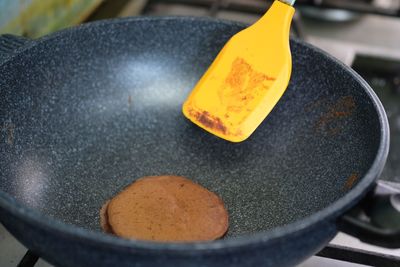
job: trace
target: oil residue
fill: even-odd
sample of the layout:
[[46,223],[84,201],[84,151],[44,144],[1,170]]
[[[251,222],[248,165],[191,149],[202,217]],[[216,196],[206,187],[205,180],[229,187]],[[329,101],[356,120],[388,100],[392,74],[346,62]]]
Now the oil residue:
[[355,172],[350,175],[352,176],[349,176],[346,180],[346,181],[344,185],[344,190],[346,190],[346,191],[351,189],[358,180],[359,180],[360,176],[358,173]]
[[195,111],[191,109],[189,112],[190,116],[194,117],[197,121],[209,129],[210,129],[223,134],[227,134],[227,128],[223,123],[221,119],[217,117],[210,114],[206,111],[200,112]]
[[12,123],[5,123],[2,125],[0,125],[0,132],[6,131],[5,132],[5,143],[9,144],[7,145],[12,145],[14,144],[15,136],[14,131],[15,133],[15,125]]
[[226,107],[226,112],[225,117],[227,118],[231,117],[229,113],[240,113],[245,117],[252,109],[248,107],[254,106],[260,100],[258,97],[262,96],[269,87],[268,82],[274,81],[275,79],[253,69],[253,68],[245,59],[237,57],[232,64],[231,69],[223,84],[219,90],[218,93],[222,106]]
[[249,117],[261,101],[263,101],[268,90],[276,79],[265,74],[257,70],[243,58],[237,57],[233,61],[225,77],[220,80],[216,79],[215,86],[215,90],[210,89],[210,93],[207,97],[207,94],[202,95],[203,101],[209,97],[213,98],[212,104],[205,104],[204,107],[198,106],[194,103],[190,101],[186,102],[186,112],[191,118],[204,128],[218,135],[237,137],[243,137],[243,124]]
[[[345,96],[340,98],[333,104],[328,107],[328,111],[321,115],[315,124],[315,130],[320,133],[326,133],[329,135],[334,136],[340,134],[343,129],[341,126],[340,121],[345,118],[350,117],[354,112],[356,108],[356,102],[352,96]],[[325,103],[324,101],[321,101],[320,104]]]

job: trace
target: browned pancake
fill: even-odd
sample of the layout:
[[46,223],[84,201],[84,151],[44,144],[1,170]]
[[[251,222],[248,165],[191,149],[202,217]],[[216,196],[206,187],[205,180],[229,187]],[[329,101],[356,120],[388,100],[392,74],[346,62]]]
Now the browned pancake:
[[108,224],[104,223],[103,229],[107,230],[109,225],[112,232],[120,237],[143,240],[148,240],[170,242],[180,242],[203,241],[214,240],[223,236],[226,232],[228,228],[228,214],[221,199],[216,195],[203,187],[183,177],[173,176],[154,176],[141,178],[129,186],[111,200],[108,204],[107,210]]
[[113,233],[111,227],[108,222],[108,217],[107,213],[108,205],[110,201],[108,201],[101,207],[100,212],[100,222],[101,228],[102,228],[104,232],[112,234]]

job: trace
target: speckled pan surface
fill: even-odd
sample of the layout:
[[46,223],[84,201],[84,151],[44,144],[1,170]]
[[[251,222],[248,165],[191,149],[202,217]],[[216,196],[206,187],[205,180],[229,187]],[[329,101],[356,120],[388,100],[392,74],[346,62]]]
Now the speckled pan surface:
[[[252,243],[246,236],[261,232],[257,240],[268,240],[268,230],[297,223],[308,231],[317,224],[306,221],[311,216],[316,223],[316,212],[322,219],[332,218],[361,197],[372,184],[382,170],[388,147],[386,115],[372,90],[355,74],[331,58],[303,43],[292,40],[293,72],[290,86],[278,105],[249,140],[238,144],[229,143],[209,134],[187,121],[181,113],[181,105],[192,88],[228,38],[244,27],[237,24],[204,19],[174,18],[146,18],[97,23],[62,32],[35,43],[0,66],[0,211],[0,218],[24,214],[24,210],[9,211],[10,203],[7,196],[11,196],[23,206],[67,224],[99,232],[99,210],[104,202],[136,179],[144,176],[169,174],[185,176],[199,183],[222,197],[230,213],[230,228],[225,241],[215,242],[221,247],[240,238]],[[335,233],[332,229],[318,235],[316,231],[315,246],[300,245],[309,249],[301,256],[310,255]],[[84,239],[87,231],[62,226],[70,232],[76,231],[78,239]],[[117,246],[116,240],[90,234],[90,239],[101,238],[103,242]],[[16,222],[11,217],[6,226]],[[133,247],[140,247],[140,243],[132,243]]]

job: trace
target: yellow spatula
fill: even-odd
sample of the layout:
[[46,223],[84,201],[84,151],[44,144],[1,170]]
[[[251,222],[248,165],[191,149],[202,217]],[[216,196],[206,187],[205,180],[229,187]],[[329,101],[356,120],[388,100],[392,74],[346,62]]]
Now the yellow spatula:
[[290,24],[295,11],[292,6],[296,0],[275,0],[266,14],[252,26],[238,33],[231,38],[193,90],[183,106],[183,112],[186,117],[199,126],[217,136],[233,142],[240,142],[248,138],[268,115],[286,90],[290,78],[292,65],[289,41]]

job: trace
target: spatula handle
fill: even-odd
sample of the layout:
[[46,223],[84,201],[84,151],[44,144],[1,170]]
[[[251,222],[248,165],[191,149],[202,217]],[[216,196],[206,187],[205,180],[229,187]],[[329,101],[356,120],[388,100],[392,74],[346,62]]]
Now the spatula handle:
[[278,0],[280,1],[287,4],[291,6],[293,6],[296,0]]

